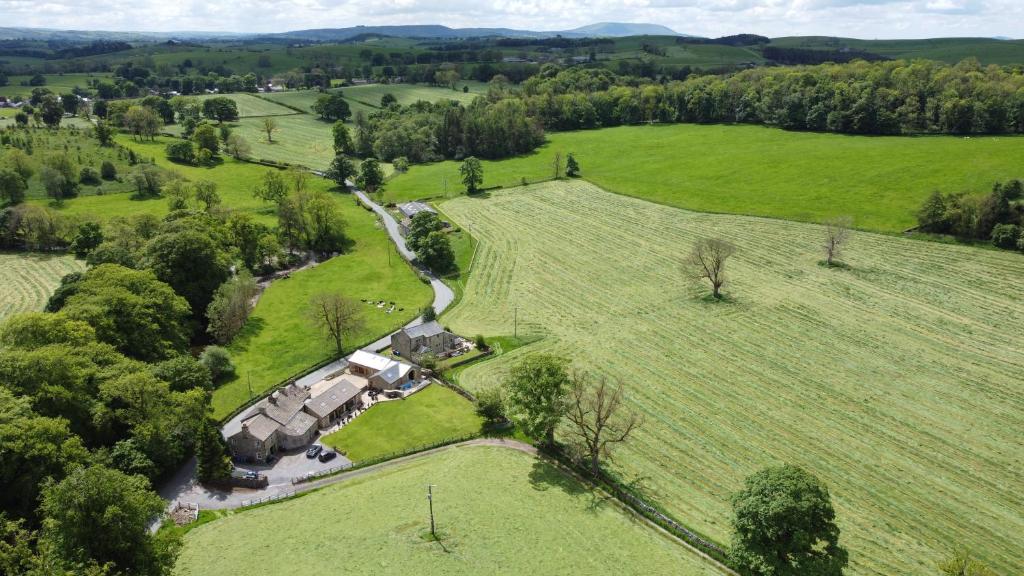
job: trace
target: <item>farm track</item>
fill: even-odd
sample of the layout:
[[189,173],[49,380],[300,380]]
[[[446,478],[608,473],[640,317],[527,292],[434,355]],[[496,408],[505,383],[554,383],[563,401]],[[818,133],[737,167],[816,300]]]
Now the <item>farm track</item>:
[[29,253],[0,253],[0,321],[16,313],[42,310],[53,291],[59,284],[62,277],[68,273],[85,270],[85,264],[70,256]]
[[[459,381],[473,389],[493,385],[516,358],[537,349],[573,357],[581,367],[624,379],[633,406],[645,414],[646,424],[619,460],[625,473],[644,477],[653,497],[692,526],[723,541],[728,538],[729,496],[748,474],[770,463],[795,462],[815,472],[830,485],[854,574],[927,574],[955,543],[967,545],[1004,574],[1024,571],[1019,535],[1024,533],[1024,496],[1021,491],[1024,409],[1024,258],[1011,254],[857,232],[845,257],[852,267],[846,270],[819,267],[820,227],[795,222],[692,213],[611,194],[583,182],[545,184],[495,193],[487,200],[461,198],[443,204],[444,211],[463,227],[471,223],[480,246],[462,301],[446,315],[446,322],[460,333],[511,334],[514,308],[518,306],[519,332],[544,335],[539,343],[464,370]],[[722,235],[740,248],[730,266],[729,302],[714,304],[701,299],[706,289],[685,279],[680,263],[697,237]]]

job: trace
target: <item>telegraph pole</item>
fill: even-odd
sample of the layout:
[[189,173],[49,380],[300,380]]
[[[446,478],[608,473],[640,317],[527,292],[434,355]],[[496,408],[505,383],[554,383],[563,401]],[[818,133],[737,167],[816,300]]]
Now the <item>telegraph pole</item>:
[[428,492],[427,497],[430,513],[430,526],[432,536],[436,539],[435,524],[432,501],[432,487],[435,485],[428,485]]
[[253,392],[251,382],[251,371],[247,371],[248,388],[249,392],[250,402],[253,398]]

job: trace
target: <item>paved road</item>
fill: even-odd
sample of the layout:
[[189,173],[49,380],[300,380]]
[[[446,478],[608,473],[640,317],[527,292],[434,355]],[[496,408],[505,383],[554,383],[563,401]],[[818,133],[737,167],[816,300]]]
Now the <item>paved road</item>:
[[[354,194],[367,206],[380,216],[388,233],[394,242],[400,254],[409,262],[415,262],[415,254],[407,248],[404,238],[401,234],[399,224],[387,210],[374,202],[362,191],[355,187],[353,183],[347,182],[349,189]],[[454,301],[454,292],[430,271],[420,267],[418,268],[429,280],[435,295],[433,306],[438,315]],[[390,334],[364,347],[365,350],[378,351],[390,345]],[[422,324],[422,319],[418,317],[405,326],[410,327]]]

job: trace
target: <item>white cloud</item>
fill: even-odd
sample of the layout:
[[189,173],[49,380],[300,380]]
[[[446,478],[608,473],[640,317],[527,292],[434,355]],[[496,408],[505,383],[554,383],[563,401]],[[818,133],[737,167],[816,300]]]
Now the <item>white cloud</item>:
[[667,25],[683,33],[713,36],[745,32],[774,36],[789,35],[837,35],[869,38],[959,36],[1024,36],[1024,3],[1017,0],[455,0],[379,0],[372,2],[349,0],[235,0],[229,3],[204,0],[41,0],[0,0],[4,26],[19,26],[76,29],[172,31],[177,30],[212,30],[246,32],[273,32],[309,28],[345,27],[360,24],[443,24],[455,27],[504,27],[543,30],[560,30],[600,21],[649,22]]

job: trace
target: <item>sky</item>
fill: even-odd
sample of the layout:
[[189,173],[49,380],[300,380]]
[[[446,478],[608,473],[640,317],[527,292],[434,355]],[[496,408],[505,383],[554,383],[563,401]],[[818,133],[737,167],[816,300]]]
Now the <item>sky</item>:
[[0,0],[0,25],[82,30],[279,32],[311,28],[334,28],[358,25],[442,24],[454,27],[502,27],[536,30],[562,30],[602,21],[659,23],[682,33],[712,37],[738,33],[753,33],[773,37],[791,35],[823,35],[865,38],[913,38],[963,36],[989,36],[1024,37],[1024,0],[517,0],[101,0]]

